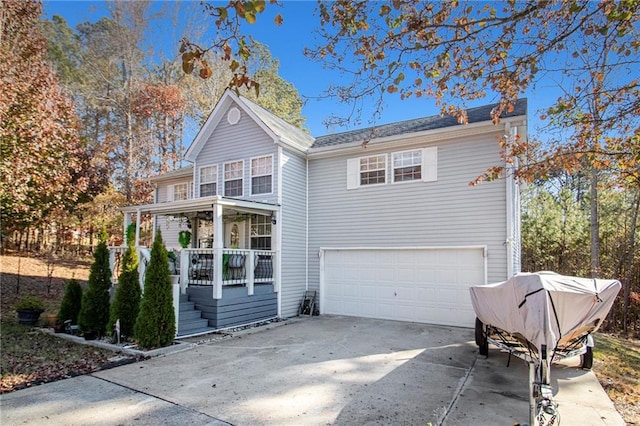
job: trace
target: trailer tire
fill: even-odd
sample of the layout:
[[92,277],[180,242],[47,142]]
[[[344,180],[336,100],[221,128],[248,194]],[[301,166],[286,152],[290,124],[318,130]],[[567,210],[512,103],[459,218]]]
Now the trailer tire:
[[475,322],[475,341],[476,345],[480,346],[482,339],[483,332],[482,327],[483,329],[483,324],[480,319],[476,317]]
[[475,341],[479,348],[479,354],[484,356],[488,356],[488,341],[484,331],[484,326],[480,319],[476,317],[475,328]]
[[586,347],[586,352],[581,356],[582,360],[581,368],[584,369],[589,370],[592,368],[593,364],[593,348],[589,346]]

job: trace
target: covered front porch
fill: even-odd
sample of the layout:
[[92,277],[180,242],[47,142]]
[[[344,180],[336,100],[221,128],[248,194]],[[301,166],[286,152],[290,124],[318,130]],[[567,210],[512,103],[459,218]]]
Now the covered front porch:
[[[213,196],[195,199],[123,208],[125,233],[130,224],[136,223],[136,244],[138,248],[140,264],[139,269],[141,286],[144,286],[146,266],[150,258],[150,249],[139,244],[143,215],[151,215],[154,229],[160,228],[169,256],[169,268],[172,278],[177,337],[184,337],[267,320],[278,316],[278,293],[280,289],[278,248],[279,242],[275,231],[279,213],[279,206],[271,204]],[[114,282],[117,283],[119,261],[126,248],[114,246],[111,250]],[[191,237],[187,247],[179,247],[177,233],[188,232]]]

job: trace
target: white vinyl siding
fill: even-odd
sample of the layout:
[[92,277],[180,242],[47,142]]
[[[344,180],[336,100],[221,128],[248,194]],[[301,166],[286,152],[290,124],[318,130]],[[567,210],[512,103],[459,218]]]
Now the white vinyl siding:
[[[439,142],[437,147],[420,145],[420,137],[407,141],[407,145],[423,150],[423,180],[431,180],[429,184],[374,185],[348,191],[346,181],[348,159],[343,156],[311,159],[309,165],[309,289],[317,289],[319,284],[319,263],[318,254],[320,247],[419,247],[445,245],[450,246],[488,246],[488,282],[506,280],[506,210],[505,203],[506,193],[505,180],[498,180],[475,186],[468,185],[488,168],[502,163],[495,141],[502,129],[496,128],[495,132]],[[387,154],[404,151],[394,147],[387,150]],[[371,154],[384,154],[381,148]]]
[[282,197],[280,218],[272,231],[276,233],[279,227],[281,232],[280,236],[281,246],[281,290],[280,294],[281,302],[281,315],[285,318],[297,315],[297,309],[306,287],[307,280],[306,261],[307,211],[307,185],[306,160],[298,155],[287,151],[283,151],[283,157],[279,162],[282,168]]
[[[259,194],[251,196],[250,179],[243,179],[242,193],[244,198],[261,202],[272,203],[279,203],[277,194],[280,190],[278,187],[280,170],[274,165],[278,163],[277,149],[272,138],[255,122],[248,115],[243,113],[239,122],[231,126],[226,119],[226,111],[220,116],[224,119],[219,121],[199,152],[195,161],[196,170],[201,166],[217,165],[217,195],[224,195],[223,172],[223,164],[244,159],[247,164],[249,159],[272,155],[274,159],[273,180],[272,192],[268,194]],[[196,171],[196,185],[199,189],[199,176]],[[236,106],[233,103],[230,107]]]
[[210,166],[204,166],[199,169],[199,196],[202,197],[213,196],[217,195],[217,165],[212,165]]
[[235,161],[224,164],[224,195],[230,197],[243,197],[244,167],[244,161]]
[[264,194],[270,194],[273,190],[273,156],[265,156],[251,159],[251,195]]

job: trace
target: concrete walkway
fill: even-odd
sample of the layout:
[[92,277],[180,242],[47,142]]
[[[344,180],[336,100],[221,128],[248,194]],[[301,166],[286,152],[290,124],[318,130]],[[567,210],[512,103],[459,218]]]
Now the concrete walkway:
[[[528,376],[526,364],[514,358],[506,368],[507,356],[492,348],[489,358],[478,357],[472,330],[410,323],[332,316],[323,316],[278,323],[225,339],[197,345],[192,349],[84,376],[43,385],[0,396],[0,424],[5,425],[24,424],[185,425],[323,425],[406,424],[463,425],[472,424],[511,425],[528,420]],[[564,425],[624,425],[592,373],[569,367],[554,367],[551,372]]]

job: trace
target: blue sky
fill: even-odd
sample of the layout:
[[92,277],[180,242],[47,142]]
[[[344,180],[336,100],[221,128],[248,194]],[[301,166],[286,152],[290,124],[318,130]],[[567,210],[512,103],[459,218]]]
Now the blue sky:
[[[321,65],[304,57],[303,49],[314,45],[314,29],[319,27],[319,19],[314,14],[316,1],[302,0],[298,1],[286,0],[282,8],[269,6],[264,14],[258,16],[258,22],[254,25],[246,25],[249,34],[269,47],[274,58],[280,59],[280,75],[295,86],[306,103],[302,111],[312,135],[317,136],[348,130],[347,128],[328,128],[322,123],[328,116],[334,114],[347,114],[352,106],[343,104],[334,99],[318,99],[330,83],[345,78],[337,73],[322,69]],[[86,21],[94,22],[108,14],[106,4],[101,1],[65,0],[44,0],[44,16],[49,18],[55,14],[62,15],[71,27]],[[439,110],[433,100],[423,99],[402,100],[396,95],[387,95],[385,109],[376,124],[382,124],[438,114]],[[161,42],[166,55],[175,55],[179,46],[180,33],[165,29],[154,31],[153,37],[158,38],[158,34],[162,34]],[[182,14],[204,20],[209,19],[200,12],[199,1],[181,2]],[[538,97],[528,93],[530,118],[530,130],[535,110],[542,106],[540,100],[544,99],[551,100],[548,95]],[[361,124],[354,127],[368,127],[369,119],[372,111],[365,106]],[[274,26],[273,16],[280,12],[284,18],[283,26]],[[496,99],[486,99],[467,104],[471,107],[491,103]],[[163,2],[156,2],[154,7],[160,7]]]

